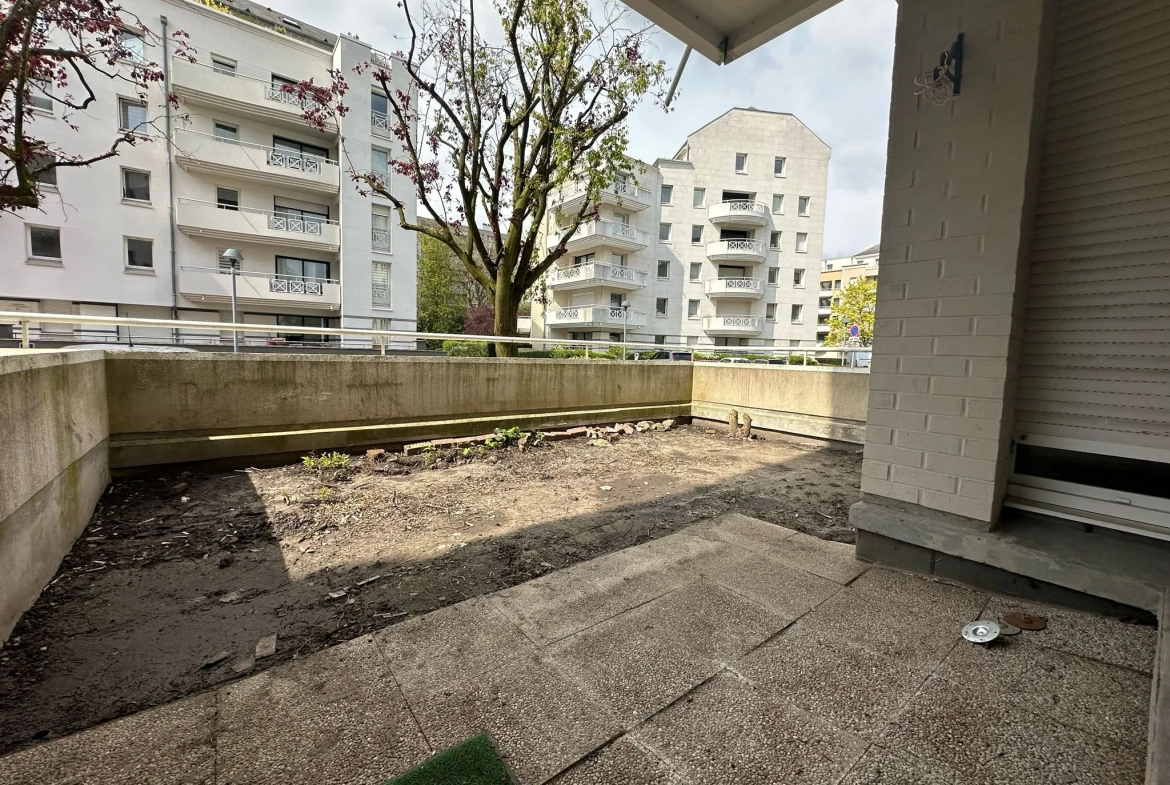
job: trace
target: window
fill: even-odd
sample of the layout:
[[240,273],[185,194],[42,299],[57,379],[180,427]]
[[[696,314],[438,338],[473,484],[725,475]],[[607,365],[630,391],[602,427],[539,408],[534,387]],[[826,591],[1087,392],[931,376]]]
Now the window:
[[688,302],[688,319],[697,319],[699,315],[700,300],[695,299],[690,299]]
[[778,267],[769,267],[767,277],[768,284],[774,286],[778,285],[778,279],[780,268]]
[[833,283],[833,288],[836,289],[841,289],[842,285],[842,283],[841,279],[836,279]]
[[[276,256],[276,279],[286,281],[321,283],[329,279],[329,263],[320,261],[280,256]],[[321,294],[319,288],[306,288],[305,293]]]
[[296,29],[300,29],[301,25],[300,23],[290,18],[286,17],[282,17],[282,21],[286,26],[291,27]]
[[810,212],[811,197],[805,196],[800,196],[798,200],[798,215],[806,217],[809,216]]
[[786,173],[785,171],[786,167],[786,159],[783,157],[776,157],[774,160],[774,176],[779,177],[784,177]]
[[671,224],[667,223],[660,223],[659,232],[659,238],[660,242],[669,242],[671,233]]
[[375,148],[371,148],[371,166],[373,171],[379,173],[388,173],[388,152]]
[[328,159],[329,149],[277,136],[273,136],[273,148],[287,157],[305,159],[305,158]]
[[371,267],[372,303],[377,306],[388,307],[392,306],[391,293],[391,264],[383,262],[372,262]]
[[746,173],[747,154],[737,153],[735,157],[735,173]]
[[372,246],[377,249],[389,251],[391,247],[390,214],[376,209],[372,213]]
[[30,256],[34,258],[60,260],[62,259],[60,236],[60,229],[52,228],[29,226]]
[[614,342],[621,342],[622,338],[621,333],[617,333],[611,332],[609,335],[609,341]]
[[791,322],[794,324],[798,324],[802,323],[803,305],[799,304],[793,304],[791,307]]
[[[313,328],[313,327],[324,328],[330,326],[326,317],[310,316],[277,315],[277,326],[284,327]],[[294,343],[314,343],[329,342],[329,338],[318,333],[298,332],[294,333],[282,330],[277,332],[289,342]]]
[[622,293],[610,293],[610,307],[620,309],[624,301]]
[[239,209],[239,192],[233,189],[223,188],[216,187],[216,196],[217,206],[221,209],[232,210],[234,211]]
[[693,193],[693,207],[703,207],[705,203],[705,188],[694,188]]
[[793,274],[793,286],[796,288],[804,288],[805,270],[803,269],[794,269]]
[[132,238],[126,238],[126,265],[132,268],[153,269],[153,243],[150,239]]
[[654,343],[658,345],[665,345],[666,341],[666,335],[654,335]]
[[377,92],[371,92],[371,108],[373,113],[385,116],[388,114],[389,109],[387,96]]
[[769,322],[775,322],[776,318],[776,314],[777,306],[775,303],[770,303],[766,305],[765,319]]
[[53,102],[51,90],[52,86],[50,82],[41,80],[30,80],[28,88],[29,90],[29,103],[35,109],[51,113],[53,112]]
[[667,316],[667,304],[668,302],[667,298],[656,298],[655,307],[655,312],[656,316],[661,317]]
[[691,234],[691,244],[698,244],[702,242],[703,225],[692,225]]
[[689,267],[689,281],[699,281],[701,277],[702,263],[691,263]]
[[832,290],[832,281],[822,281],[820,286],[821,290]]
[[801,253],[807,253],[808,239],[808,233],[797,233],[796,238],[796,252]]
[[137,133],[146,133],[147,125],[147,111],[145,102],[124,99],[119,99],[120,125],[121,130]]
[[673,186],[665,184],[661,186],[660,195],[660,200],[661,204],[672,204]]
[[122,168],[122,199],[149,202],[151,198],[150,191],[150,173]]
[[235,60],[212,54],[211,59],[214,72],[234,77],[236,75],[237,65]]
[[669,280],[670,264],[669,260],[659,260],[657,266],[657,278],[660,280]]
[[238,260],[225,258],[222,254],[228,249],[218,249],[217,253],[218,259],[218,269],[221,271],[230,271],[233,267],[240,270],[240,261]]
[[772,249],[779,249],[781,241],[781,231],[770,231],[769,246]]
[[574,265],[590,264],[595,261],[595,253],[586,253],[588,254],[578,255],[573,257],[573,261]]
[[[37,172],[36,177],[36,182],[41,185],[55,187],[57,184],[57,168],[54,166]],[[33,154],[29,163],[31,168],[35,169],[55,163],[57,156],[46,154]]]
[[784,194],[772,194],[772,212],[776,214],[783,214],[784,210]]
[[145,61],[145,43],[144,39],[140,34],[127,30],[123,30],[120,34],[121,47],[128,53],[128,57],[134,60],[141,61]]
[[214,137],[218,140],[228,142],[238,142],[239,138],[237,126],[231,124],[219,122],[214,122]]
[[611,259],[613,266],[618,267],[626,267],[627,263],[627,255],[620,253],[613,253]]

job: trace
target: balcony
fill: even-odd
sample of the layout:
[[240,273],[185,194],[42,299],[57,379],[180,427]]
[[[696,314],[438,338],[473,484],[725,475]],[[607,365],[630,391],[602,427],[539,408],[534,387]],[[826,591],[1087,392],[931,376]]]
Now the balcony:
[[832,315],[832,308],[829,306],[819,306],[817,313],[819,317],[828,317]]
[[735,261],[749,263],[763,263],[766,259],[766,249],[763,241],[744,239],[736,239],[732,240],[719,240],[707,244],[707,258],[712,261]]
[[[652,192],[629,181],[617,181],[611,185],[602,189],[599,195],[600,203],[634,211],[646,210],[652,203]],[[585,184],[578,182],[571,182],[563,187],[557,207],[562,213],[574,213],[580,209],[585,199]]]
[[250,208],[224,209],[211,202],[180,198],[177,202],[177,224],[179,229],[191,237],[223,240],[242,243],[257,243],[330,252],[337,252],[340,247],[340,234],[338,221],[299,216]]
[[[329,309],[335,311],[340,308],[341,292],[339,281],[330,279],[301,278],[246,271],[238,271],[235,277],[237,303],[244,305],[278,305]],[[179,276],[179,292],[192,302],[231,303],[232,277],[230,269],[208,268],[182,265]]]
[[590,263],[551,269],[548,275],[548,287],[555,290],[564,290],[584,288],[603,285],[613,289],[624,290],[634,290],[642,288],[646,285],[647,272],[635,268],[597,263]]
[[294,188],[332,194],[338,194],[340,183],[340,169],[336,161],[259,145],[223,139],[209,134],[182,129],[174,133],[177,163],[187,171],[241,178],[274,186]]
[[713,204],[708,208],[708,219],[713,225],[731,227],[736,226],[759,227],[768,226],[771,222],[771,213],[768,205],[755,201],[732,200]]
[[[268,123],[305,132],[309,127],[303,119],[304,103],[297,96],[283,92],[279,85],[272,83],[270,75],[262,78],[237,72],[227,72],[216,69],[207,64],[190,62],[176,56],[171,61],[172,80],[175,92],[183,102],[220,109],[262,119]],[[335,136],[338,130],[335,120],[328,119],[325,131]],[[319,83],[326,78],[326,74],[320,74]]]
[[704,330],[707,334],[715,336],[751,336],[758,335],[762,330],[762,318],[754,316],[730,315],[704,317],[703,324]]
[[762,279],[736,277],[705,280],[704,286],[705,292],[709,298],[744,299],[760,299],[763,295],[763,283]]
[[631,329],[644,327],[646,323],[646,312],[632,309],[625,313],[621,308],[594,305],[563,308],[549,311],[547,322],[550,327],[569,328],[584,327],[614,328],[619,329],[625,324]]
[[[603,247],[634,251],[646,248],[649,244],[649,233],[642,229],[626,224],[605,220],[597,220],[581,225],[570,238],[566,246],[568,252],[577,253]],[[549,237],[548,246],[550,250],[556,247],[561,237],[559,233]]]
[[390,126],[390,120],[387,114],[375,111],[371,111],[371,130],[374,134],[385,137],[390,137],[391,133]]
[[373,228],[371,232],[371,245],[373,249],[381,251],[389,252],[391,248],[391,234],[389,229],[385,229]]

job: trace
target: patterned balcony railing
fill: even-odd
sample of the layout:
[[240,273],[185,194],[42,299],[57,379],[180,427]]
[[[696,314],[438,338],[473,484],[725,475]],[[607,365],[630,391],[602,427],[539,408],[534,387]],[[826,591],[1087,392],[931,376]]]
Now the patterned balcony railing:
[[325,283],[324,279],[276,277],[269,279],[269,291],[275,293],[311,295],[322,296]]
[[763,283],[761,279],[741,277],[709,279],[705,284],[705,290],[708,295],[730,294],[739,295],[758,295],[762,293]]
[[730,240],[720,240],[708,244],[706,254],[710,257],[727,256],[738,257],[755,257],[760,260],[765,257],[766,251],[764,243],[758,240],[744,239],[734,239]]
[[293,92],[288,92],[282,89],[282,86],[278,84],[268,84],[266,90],[266,98],[269,100],[298,107],[304,109],[314,104],[311,100],[301,98]]
[[390,231],[386,229],[373,228],[372,231],[371,241],[374,248],[379,248],[386,249],[390,248]]
[[316,156],[275,149],[269,149],[267,156],[268,165],[304,172],[310,174],[320,174],[325,160]]
[[269,213],[269,219],[268,223],[270,229],[307,234],[321,236],[322,228],[325,224],[334,222],[319,218],[299,216],[290,214],[276,212],[278,213]]
[[380,131],[389,132],[389,119],[387,114],[375,111],[371,111],[371,125],[373,130]]
[[646,272],[636,268],[597,263],[587,263],[567,267],[555,268],[549,271],[548,282],[550,286],[554,286],[577,282],[617,283],[644,286],[646,281]]
[[704,321],[704,330],[712,332],[760,332],[762,328],[761,318],[756,316],[723,315],[706,317]]

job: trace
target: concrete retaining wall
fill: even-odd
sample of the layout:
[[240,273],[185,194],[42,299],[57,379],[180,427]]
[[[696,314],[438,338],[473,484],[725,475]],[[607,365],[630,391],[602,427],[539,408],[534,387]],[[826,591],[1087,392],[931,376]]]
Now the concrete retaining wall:
[[109,479],[107,452],[109,435],[104,357],[101,352],[74,352],[0,355],[0,451],[5,463],[0,473],[0,641],[5,640],[22,613],[30,607],[86,524]]
[[783,366],[757,366],[741,364],[698,363],[694,365],[691,412],[694,417],[724,421],[732,409],[751,415],[755,427],[824,439],[863,444],[868,400],[868,372],[843,369],[815,368],[787,368]]

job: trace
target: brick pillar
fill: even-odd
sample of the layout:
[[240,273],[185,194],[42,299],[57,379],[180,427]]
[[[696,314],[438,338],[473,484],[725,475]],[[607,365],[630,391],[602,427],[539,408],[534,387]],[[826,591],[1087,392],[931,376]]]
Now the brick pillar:
[[[995,523],[1005,493],[1016,366],[1020,342],[1051,36],[1056,9],[1054,0],[901,0],[898,20],[880,270],[862,488],[865,493]],[[915,95],[914,76],[933,67],[961,31],[966,36],[962,94],[941,108]]]

